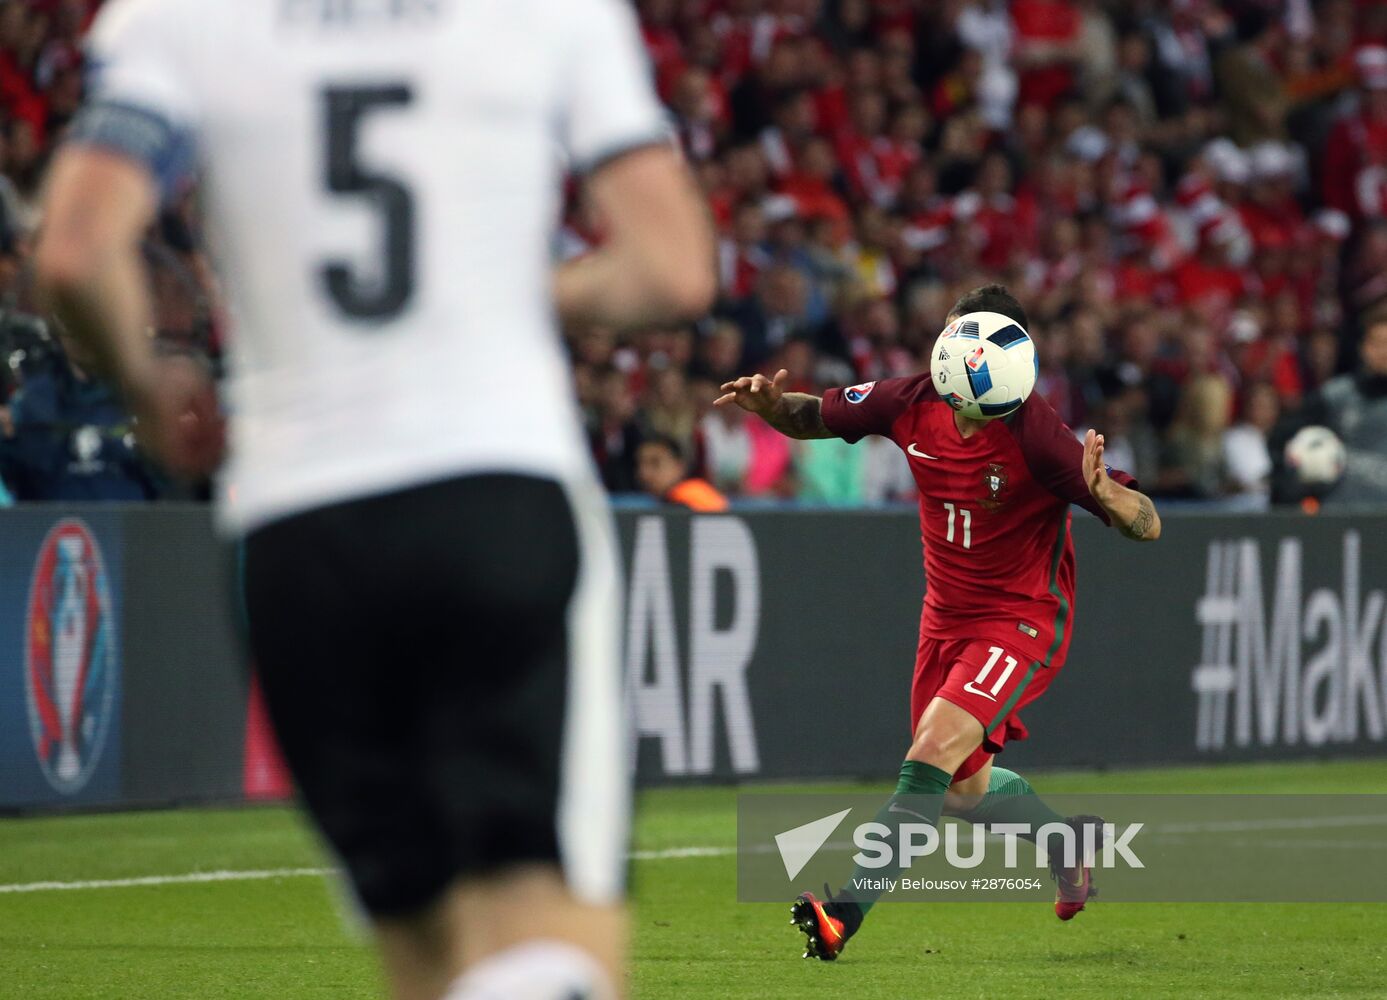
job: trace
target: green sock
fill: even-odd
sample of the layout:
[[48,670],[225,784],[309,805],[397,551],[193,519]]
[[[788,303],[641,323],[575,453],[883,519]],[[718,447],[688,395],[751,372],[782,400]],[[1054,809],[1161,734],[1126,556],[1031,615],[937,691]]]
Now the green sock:
[[[899,864],[899,852],[895,831],[902,819],[920,819],[937,826],[943,805],[943,797],[952,781],[952,775],[928,764],[907,760],[902,765],[895,794],[884,804],[874,819],[894,832],[886,838],[892,848],[892,863],[880,868],[856,867],[840,894],[855,902],[861,914],[865,915],[884,892],[884,888],[870,888],[871,883],[898,876],[902,870]],[[891,809],[903,796],[908,798],[908,814],[904,816]],[[856,914],[849,914],[850,932],[854,931],[861,918],[851,919]]]
[[[959,817],[971,823],[1027,823],[1033,832],[1048,823],[1064,823],[1066,818],[1055,811],[1037,796],[1027,780],[1015,772],[993,765],[986,794],[973,808],[957,813]],[[1023,838],[1034,842],[1036,837],[1032,834]]]

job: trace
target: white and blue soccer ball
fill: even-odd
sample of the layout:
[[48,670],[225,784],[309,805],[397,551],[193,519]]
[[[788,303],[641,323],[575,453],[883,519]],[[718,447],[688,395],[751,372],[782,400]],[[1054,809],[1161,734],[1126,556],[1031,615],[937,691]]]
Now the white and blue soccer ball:
[[1034,344],[1028,333],[1014,320],[1000,313],[982,311],[966,314],[951,322],[940,335],[933,348],[930,365],[935,389],[952,407],[971,419],[984,420],[1008,415],[1020,407],[1033,390],[1038,377],[1038,359]]
[[1329,428],[1317,425],[1301,428],[1285,445],[1285,459],[1298,481],[1306,486],[1316,487],[1334,484],[1342,477],[1346,464],[1346,449],[1340,438]]

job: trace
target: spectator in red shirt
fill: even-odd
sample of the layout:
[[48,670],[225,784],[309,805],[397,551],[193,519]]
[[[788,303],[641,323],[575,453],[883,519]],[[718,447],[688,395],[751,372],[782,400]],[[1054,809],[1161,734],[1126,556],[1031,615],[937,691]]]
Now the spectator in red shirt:
[[1357,219],[1366,216],[1380,217],[1385,214],[1380,175],[1387,160],[1387,47],[1374,45],[1360,49],[1355,58],[1358,86],[1356,107],[1335,123],[1325,143],[1320,173],[1322,198],[1325,204]]
[[1244,268],[1250,253],[1250,242],[1235,212],[1224,211],[1203,224],[1199,232],[1199,245],[1197,253],[1183,262],[1175,271],[1175,289],[1179,304],[1197,311],[1218,328],[1226,321],[1233,306],[1254,287]]
[[1060,98],[1073,90],[1075,82],[1075,69],[1080,57],[1080,38],[1081,22],[1079,12],[1072,0],[1016,0],[1012,5],[1012,17],[1016,34],[1016,58],[1020,68],[1020,103],[1033,102],[1051,109]]

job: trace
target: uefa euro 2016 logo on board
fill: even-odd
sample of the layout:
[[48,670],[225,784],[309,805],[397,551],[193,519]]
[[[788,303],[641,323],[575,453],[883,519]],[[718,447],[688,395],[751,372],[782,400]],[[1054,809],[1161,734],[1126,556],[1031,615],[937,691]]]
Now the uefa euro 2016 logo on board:
[[79,519],[66,518],[53,527],[42,542],[33,572],[26,615],[25,678],[31,733],[38,762],[48,782],[62,794],[75,794],[88,782],[99,759],[109,726],[115,679],[115,629],[108,578],[99,544],[87,525]]

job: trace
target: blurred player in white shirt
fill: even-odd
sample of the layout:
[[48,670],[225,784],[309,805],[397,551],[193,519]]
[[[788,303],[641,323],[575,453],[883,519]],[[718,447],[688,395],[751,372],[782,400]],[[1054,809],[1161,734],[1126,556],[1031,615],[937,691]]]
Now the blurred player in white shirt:
[[[706,213],[666,134],[630,9],[616,0],[114,0],[94,27],[90,100],[51,171],[39,255],[40,284],[58,315],[121,382],[148,446],[174,471],[206,474],[222,460],[224,428],[212,387],[192,368],[156,358],[147,335],[151,308],[137,245],[162,201],[196,171],[234,322],[229,384],[230,422],[219,523],[245,544],[250,637],[278,734],[307,806],[344,865],[374,927],[394,996],[558,1000],[617,996],[622,990],[622,906],[629,786],[618,661],[616,568],[610,522],[591,473],[556,329],[558,320],[632,326],[699,315],[714,295],[712,239]],[[597,252],[554,270],[549,259],[565,166],[581,174],[609,238]]]

